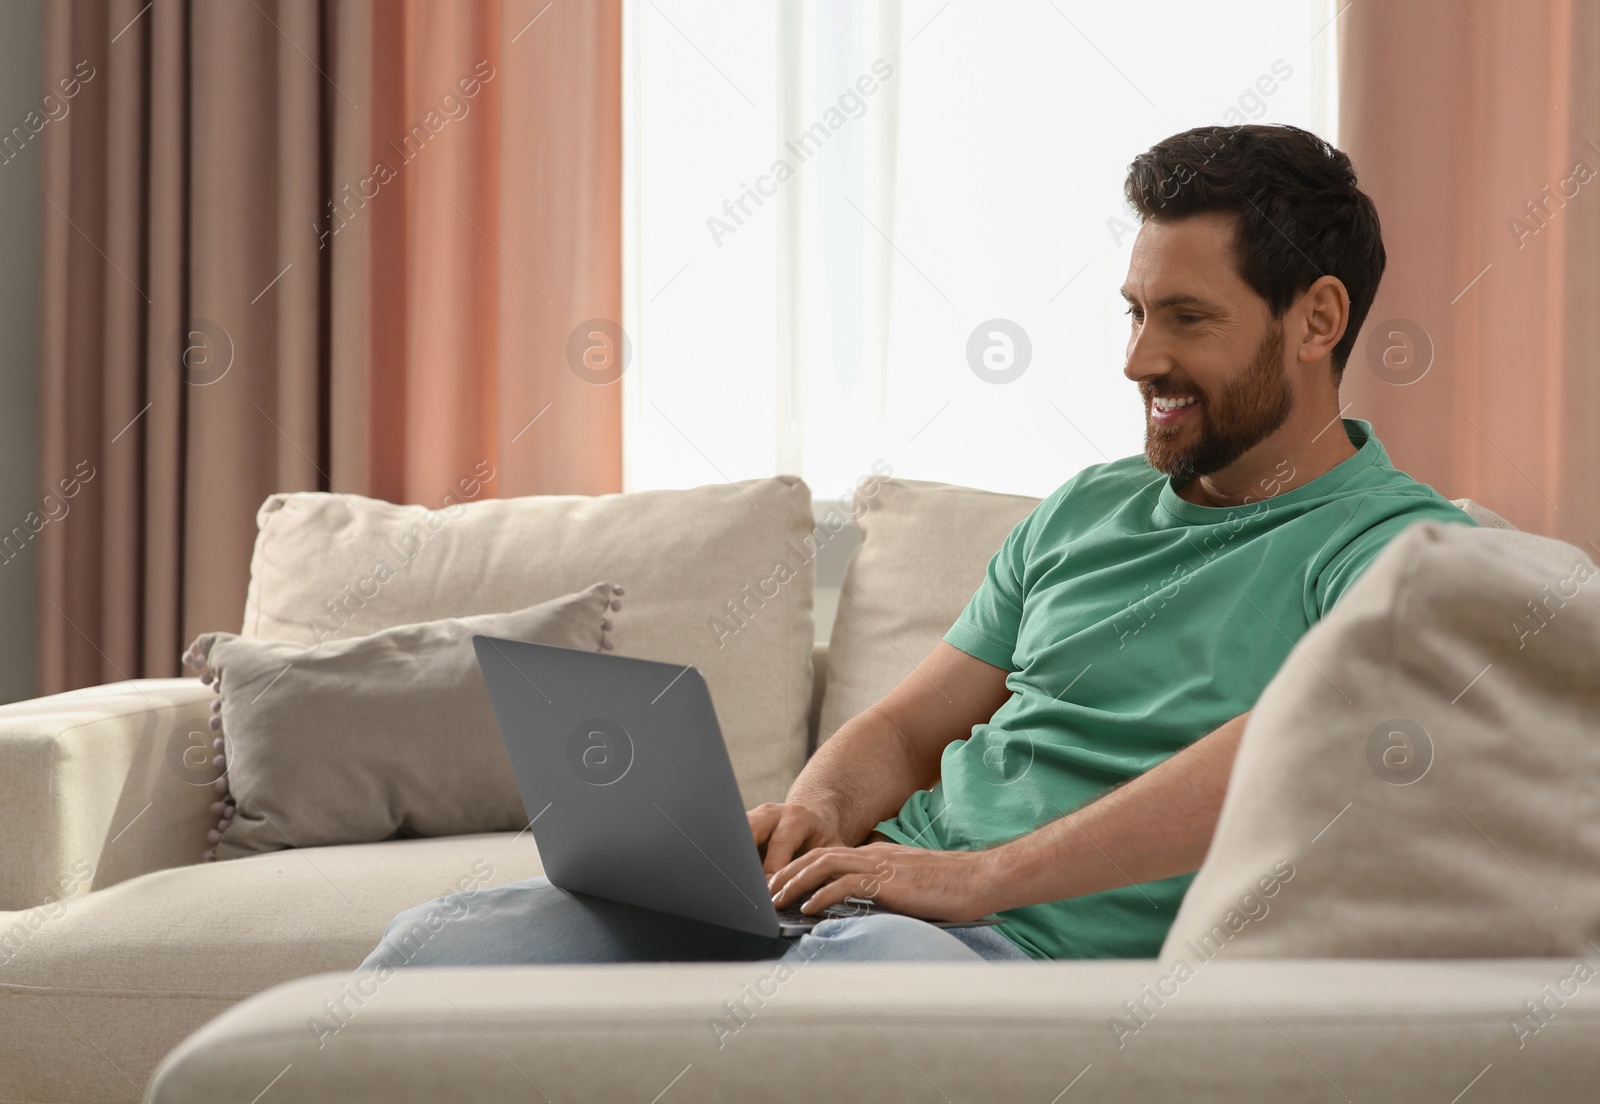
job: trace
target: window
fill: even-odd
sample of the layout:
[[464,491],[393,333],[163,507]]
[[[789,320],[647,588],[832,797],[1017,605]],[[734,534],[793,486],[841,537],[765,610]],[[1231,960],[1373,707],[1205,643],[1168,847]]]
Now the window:
[[1338,20],[1331,0],[1253,0],[1201,5],[1160,0],[1131,9],[1074,1],[723,4],[630,0],[625,34],[626,320],[635,358],[623,380],[627,489],[678,487],[787,472],[802,474],[819,498],[840,498],[881,459],[898,475],[1042,496],[1083,467],[1142,450],[1144,417],[1134,387],[1121,373],[1128,324],[1119,295],[1137,224],[1120,195],[1127,161],[1162,137],[1199,124],[1288,121],[1334,139],[1333,52]]

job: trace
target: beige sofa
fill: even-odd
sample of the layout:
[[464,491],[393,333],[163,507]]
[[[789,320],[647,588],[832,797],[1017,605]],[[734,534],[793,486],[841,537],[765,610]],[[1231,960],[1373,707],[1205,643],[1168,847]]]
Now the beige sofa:
[[[1483,1066],[1506,1045],[1508,1014],[1568,964],[1565,960],[1218,962],[1128,1047],[1107,1026],[1157,978],[1155,961],[816,967],[773,979],[770,964],[408,971],[373,989],[350,974],[398,910],[463,888],[523,879],[541,870],[530,835],[501,834],[293,849],[222,862],[201,862],[215,793],[186,774],[179,738],[207,722],[213,692],[194,679],[139,679],[2,707],[0,711],[0,974],[0,1101],[639,1100],[685,1099],[1080,1100],[1396,1099],[1573,1100],[1592,1074],[1599,1012],[1593,998],[1574,1000],[1538,1035],[1539,1060],[1498,1081]],[[629,588],[613,637],[621,653],[693,663],[707,675],[746,803],[778,798],[817,742],[904,676],[958,614],[1000,540],[1035,500],[875,477],[862,481],[854,507],[813,515],[809,489],[792,477],[629,496],[483,501],[433,513],[336,495],[276,495],[262,506],[244,632],[304,640],[313,611],[342,610],[342,631],[362,633],[415,620],[512,608],[607,579]],[[853,523],[865,536],[844,580],[829,646],[813,648],[813,562]],[[427,539],[381,593],[352,603],[346,583],[420,520]],[[735,1004],[744,1010],[732,1035],[710,1027]]]

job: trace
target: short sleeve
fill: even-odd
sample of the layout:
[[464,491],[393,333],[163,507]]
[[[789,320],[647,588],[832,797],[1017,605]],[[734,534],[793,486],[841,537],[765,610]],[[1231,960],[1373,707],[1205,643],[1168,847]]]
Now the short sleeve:
[[989,560],[984,579],[955,623],[944,636],[944,640],[960,650],[996,667],[1009,671],[1017,670],[1014,658],[1023,608],[1026,555],[1032,524],[1043,508],[1043,503],[1013,527],[1000,548]]
[[1476,527],[1477,523],[1468,514],[1443,499],[1436,501],[1422,500],[1417,508],[1389,517],[1365,530],[1329,561],[1317,579],[1317,602],[1318,618],[1325,617],[1389,544],[1407,527],[1420,521],[1463,524]]

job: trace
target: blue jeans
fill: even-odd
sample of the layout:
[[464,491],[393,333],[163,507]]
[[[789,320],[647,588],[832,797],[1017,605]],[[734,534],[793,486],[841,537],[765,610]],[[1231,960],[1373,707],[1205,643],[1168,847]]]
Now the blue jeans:
[[764,937],[561,889],[542,877],[450,896],[401,912],[360,968],[641,962],[782,960],[790,962],[935,961],[1025,960],[1031,957],[992,926],[943,929],[912,917],[890,914],[828,919],[798,938]]

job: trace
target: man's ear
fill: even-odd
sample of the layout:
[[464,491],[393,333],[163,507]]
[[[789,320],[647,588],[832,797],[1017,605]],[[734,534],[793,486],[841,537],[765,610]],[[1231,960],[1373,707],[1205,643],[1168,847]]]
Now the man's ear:
[[1349,320],[1349,298],[1347,290],[1341,280],[1331,275],[1323,275],[1313,282],[1301,297],[1301,310],[1306,324],[1297,351],[1297,359],[1302,363],[1314,363],[1331,357],[1334,348],[1343,337]]

